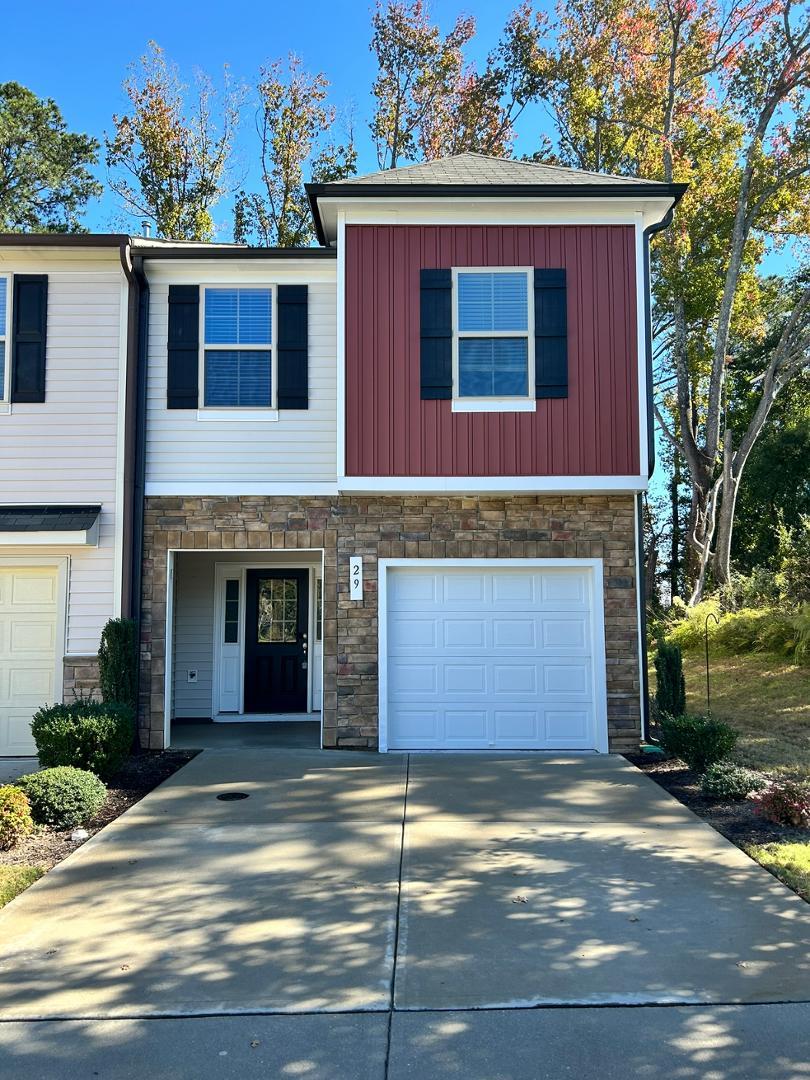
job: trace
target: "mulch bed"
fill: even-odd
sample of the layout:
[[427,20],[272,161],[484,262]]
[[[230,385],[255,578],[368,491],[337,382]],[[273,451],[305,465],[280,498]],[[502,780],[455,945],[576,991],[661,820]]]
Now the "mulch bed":
[[[124,765],[108,782],[108,795],[102,810],[83,827],[92,836],[127,810],[192,759],[199,752],[195,750],[166,750],[162,751],[146,751],[132,757]],[[86,840],[71,840],[71,830],[57,831],[43,827],[9,851],[0,851],[0,865],[29,864],[48,870],[78,848]]]
[[626,754],[627,759],[668,792],[737,846],[762,845],[776,841],[789,842],[808,842],[810,838],[809,830],[795,829],[769,822],[755,813],[755,805],[750,799],[728,800],[705,796],[701,789],[698,775],[687,768],[677,759],[663,759],[656,755],[640,754]]

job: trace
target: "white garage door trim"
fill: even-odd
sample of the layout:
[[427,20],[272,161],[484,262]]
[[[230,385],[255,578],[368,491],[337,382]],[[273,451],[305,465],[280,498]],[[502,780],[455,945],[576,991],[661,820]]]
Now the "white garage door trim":
[[[378,675],[379,746],[380,752],[388,752],[388,702],[389,698],[388,675],[388,572],[397,568],[424,569],[478,568],[506,570],[520,568],[547,569],[579,569],[588,571],[589,596],[592,621],[593,694],[596,730],[596,752],[608,753],[605,633],[604,624],[603,569],[602,559],[550,559],[536,558],[494,559],[404,559],[379,559],[378,564]],[[469,752],[486,752],[481,749]]]
[[[64,658],[66,654],[67,626],[67,603],[70,557],[45,555],[37,557],[7,556],[0,557],[0,569],[29,568],[57,569],[57,601],[54,658],[54,696],[57,703],[61,703],[63,699]],[[42,704],[52,704],[55,702],[42,702]]]

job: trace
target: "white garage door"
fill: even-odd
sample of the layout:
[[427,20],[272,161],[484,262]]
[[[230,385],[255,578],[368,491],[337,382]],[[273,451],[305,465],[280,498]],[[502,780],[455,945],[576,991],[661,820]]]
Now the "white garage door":
[[41,706],[61,698],[61,689],[55,686],[58,605],[58,571],[54,568],[0,568],[0,755],[25,755],[37,752],[29,729],[32,715]]
[[593,570],[589,568],[509,568],[502,563],[496,568],[389,567],[386,577],[387,631],[387,744],[390,749],[607,749],[604,717],[602,679],[595,674]]

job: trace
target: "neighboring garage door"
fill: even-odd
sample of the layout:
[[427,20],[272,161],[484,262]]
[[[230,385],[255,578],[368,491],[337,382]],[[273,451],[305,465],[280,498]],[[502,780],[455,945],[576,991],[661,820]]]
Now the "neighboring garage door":
[[0,568],[0,755],[28,755],[36,752],[30,729],[31,716],[41,706],[61,698],[61,687],[55,687],[58,604],[58,572],[56,568]]
[[387,744],[390,749],[509,749],[606,750],[603,646],[601,642],[601,596],[595,599],[594,569],[590,567],[548,568],[501,565],[497,567],[389,567],[386,574]]

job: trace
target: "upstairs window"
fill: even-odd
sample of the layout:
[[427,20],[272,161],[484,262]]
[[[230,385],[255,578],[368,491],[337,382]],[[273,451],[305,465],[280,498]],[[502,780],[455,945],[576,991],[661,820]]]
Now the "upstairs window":
[[272,339],[274,292],[273,288],[206,287],[204,291],[202,373],[204,389],[204,406],[211,408],[273,408],[276,394],[274,352]]
[[5,402],[9,401],[8,384],[8,378],[10,366],[9,357],[10,319],[9,288],[8,278],[0,276],[0,401]]
[[512,399],[527,401],[533,399],[534,377],[534,350],[529,347],[534,335],[530,269],[464,269],[453,270],[454,297],[453,312],[453,398],[457,403],[494,402]]

